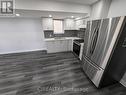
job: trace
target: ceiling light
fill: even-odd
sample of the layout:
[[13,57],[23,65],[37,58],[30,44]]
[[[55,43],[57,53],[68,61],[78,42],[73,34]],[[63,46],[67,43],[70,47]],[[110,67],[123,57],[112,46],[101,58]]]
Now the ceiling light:
[[80,17],[76,17],[78,18],[74,18],[77,20],[82,19]]
[[74,16],[71,16],[71,18],[74,18]]
[[52,17],[52,15],[49,15],[49,17]]
[[20,14],[16,14],[16,16],[20,16]]

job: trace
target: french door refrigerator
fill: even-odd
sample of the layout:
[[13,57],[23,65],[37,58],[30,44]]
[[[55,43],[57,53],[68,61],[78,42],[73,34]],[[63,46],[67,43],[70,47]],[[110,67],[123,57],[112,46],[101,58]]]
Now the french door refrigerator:
[[112,84],[120,80],[126,71],[126,17],[116,17],[114,18],[110,18],[98,20],[88,21],[87,24],[87,28],[85,34],[84,43],[84,47],[82,59],[82,66],[84,71],[88,77],[95,85],[95,86],[99,88],[102,87]]

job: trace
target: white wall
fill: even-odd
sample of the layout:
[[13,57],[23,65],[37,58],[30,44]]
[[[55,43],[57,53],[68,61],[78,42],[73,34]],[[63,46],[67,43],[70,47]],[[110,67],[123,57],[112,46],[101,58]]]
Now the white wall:
[[65,12],[69,12],[84,13],[90,13],[91,7],[88,5],[77,4],[65,3],[61,2],[63,3],[56,1],[58,2],[54,1],[49,0],[51,1],[43,0],[16,0],[16,9],[32,10],[36,10],[47,11],[52,11]]
[[93,19],[97,19],[106,18],[108,15],[109,9],[111,2],[111,0],[99,0],[99,1],[93,4],[92,6],[91,17],[89,18]]
[[19,52],[31,51],[40,50],[44,50],[45,48],[44,38],[44,34],[42,30],[41,19],[35,18],[0,18],[0,54],[12,53]]
[[121,16],[126,16],[126,0],[112,0],[112,1],[108,15],[108,17],[112,17]]

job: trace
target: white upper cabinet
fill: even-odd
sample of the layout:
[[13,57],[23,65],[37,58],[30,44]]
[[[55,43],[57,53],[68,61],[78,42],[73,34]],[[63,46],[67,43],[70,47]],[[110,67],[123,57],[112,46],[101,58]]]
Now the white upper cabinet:
[[[86,28],[86,20],[84,19],[77,20],[70,18],[72,19],[64,19],[64,20],[63,24],[64,22],[63,28],[64,26],[64,30],[79,30],[81,28]],[[53,18],[42,18],[42,22],[43,30],[54,30],[54,23]]]
[[76,30],[79,30],[81,28],[86,28],[86,20],[82,19],[78,20],[75,21]]
[[73,19],[65,19],[64,22],[64,30],[75,30],[76,29],[75,24],[75,20]]
[[53,18],[42,18],[42,22],[43,30],[53,30]]
[[81,28],[86,28],[86,20],[84,19],[74,20],[76,19],[65,19],[64,22],[64,30],[79,30]]

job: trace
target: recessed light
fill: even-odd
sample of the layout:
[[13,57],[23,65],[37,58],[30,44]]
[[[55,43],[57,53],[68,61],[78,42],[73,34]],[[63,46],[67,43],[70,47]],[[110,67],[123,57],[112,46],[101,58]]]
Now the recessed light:
[[71,16],[71,18],[74,18],[74,16]]
[[16,16],[20,16],[20,14],[16,14]]
[[78,20],[82,18],[78,17],[75,19]]
[[49,17],[52,17],[52,15],[49,15]]

